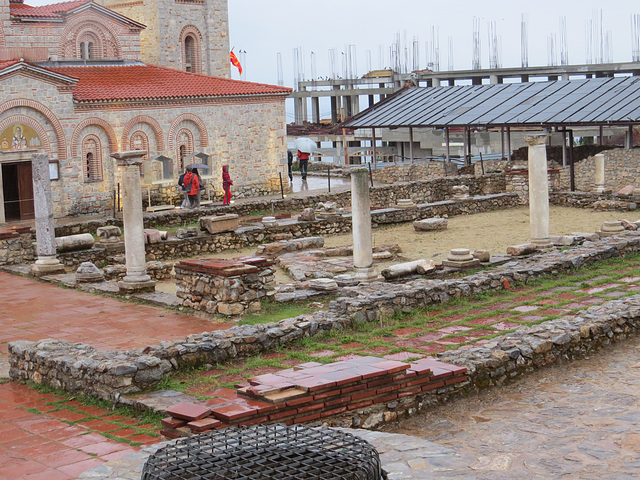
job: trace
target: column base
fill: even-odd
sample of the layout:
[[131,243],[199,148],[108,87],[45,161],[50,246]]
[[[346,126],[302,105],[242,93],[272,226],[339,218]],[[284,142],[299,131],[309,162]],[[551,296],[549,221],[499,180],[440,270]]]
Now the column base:
[[362,283],[369,283],[379,281],[384,281],[383,277],[379,275],[375,267],[356,267],[355,269],[354,278]]
[[532,240],[532,242],[538,250],[544,252],[556,249],[552,242],[548,239],[540,239],[538,240]]
[[62,274],[66,273],[64,265],[54,256],[48,256],[44,257],[39,257],[35,264],[31,265],[31,274],[37,277],[41,277],[47,275]]
[[156,281],[151,279],[147,280],[139,279],[141,280],[127,280],[127,276],[125,279],[118,282],[119,293],[124,294],[138,293],[139,292],[155,291]]
[[604,185],[599,185],[598,187],[597,185],[594,191],[594,192],[598,194],[603,194],[605,192],[605,188]]

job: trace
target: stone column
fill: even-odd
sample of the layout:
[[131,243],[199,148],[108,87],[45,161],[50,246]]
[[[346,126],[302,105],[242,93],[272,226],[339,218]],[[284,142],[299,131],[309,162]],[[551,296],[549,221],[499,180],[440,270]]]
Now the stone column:
[[126,268],[126,276],[118,284],[121,293],[129,293],[155,289],[155,283],[146,272],[146,262],[144,241],[145,237],[144,232],[141,189],[140,168],[145,151],[127,151],[114,153],[110,155],[117,160],[117,166],[124,168],[123,177],[123,216]]
[[372,236],[369,185],[369,172],[367,168],[363,167],[351,168],[351,186],[352,218],[353,240],[353,255],[355,271],[355,278],[363,282],[368,282],[378,280],[379,276],[373,265]]
[[533,243],[540,249],[548,249],[553,248],[549,235],[549,193],[547,163],[546,144],[547,134],[533,134],[524,137],[528,144],[528,162],[529,196],[531,238]]
[[605,161],[604,154],[600,153],[595,155],[595,191],[597,193],[603,193],[605,189]]
[[64,266],[56,257],[55,227],[53,216],[53,211],[50,176],[49,171],[49,159],[48,154],[39,153],[32,156],[32,170],[36,232],[37,254],[38,258],[31,268],[32,274],[38,277],[51,274],[65,273]]

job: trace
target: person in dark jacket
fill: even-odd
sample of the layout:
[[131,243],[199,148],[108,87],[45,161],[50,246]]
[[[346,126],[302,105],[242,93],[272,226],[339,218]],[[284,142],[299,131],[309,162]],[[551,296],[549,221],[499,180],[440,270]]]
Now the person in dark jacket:
[[185,208],[190,208],[191,206],[189,198],[190,184],[188,188],[184,181],[187,174],[192,172],[192,167],[186,167],[184,173],[179,177],[178,184],[181,187],[184,197],[180,208],[184,209]]
[[293,181],[292,165],[293,163],[293,155],[291,151],[289,150],[287,151],[288,171],[288,175],[291,182]]
[[230,187],[233,183],[228,172],[228,165],[224,165],[222,168],[223,188],[225,193],[224,198],[223,205],[229,205],[231,201],[231,196]]
[[190,188],[187,189],[190,204],[189,208],[193,208],[196,203],[196,199],[199,188],[199,181],[198,176],[194,175],[193,171],[189,171],[185,176],[183,181],[185,186]]

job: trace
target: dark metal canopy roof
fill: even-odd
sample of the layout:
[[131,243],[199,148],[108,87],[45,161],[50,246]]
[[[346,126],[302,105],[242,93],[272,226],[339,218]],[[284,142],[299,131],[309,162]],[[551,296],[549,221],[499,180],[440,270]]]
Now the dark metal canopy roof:
[[471,126],[549,126],[572,125],[626,125],[640,123],[640,77],[611,77],[579,80],[468,86],[434,87],[416,87],[404,89],[362,112],[345,123],[346,127],[357,128],[422,127],[437,128]]

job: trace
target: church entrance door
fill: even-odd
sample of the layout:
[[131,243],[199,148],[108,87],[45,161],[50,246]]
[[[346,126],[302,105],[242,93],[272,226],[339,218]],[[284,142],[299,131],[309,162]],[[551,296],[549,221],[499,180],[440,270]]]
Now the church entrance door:
[[33,194],[32,172],[31,161],[11,163],[2,163],[2,182],[4,201],[5,222],[33,219],[35,216]]

